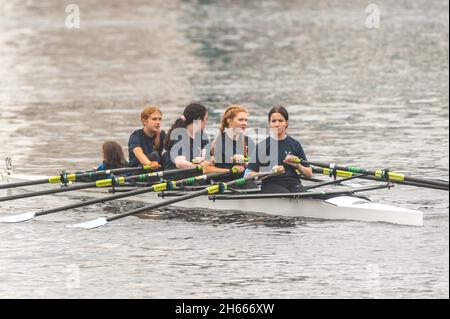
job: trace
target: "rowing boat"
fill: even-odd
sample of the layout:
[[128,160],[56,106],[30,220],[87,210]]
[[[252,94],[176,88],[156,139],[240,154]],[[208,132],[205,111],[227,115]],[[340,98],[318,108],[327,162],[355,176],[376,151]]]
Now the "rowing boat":
[[[346,188],[338,186],[322,191],[310,191],[305,193],[283,194],[263,194],[256,190],[247,191],[243,194],[230,191],[217,195],[205,195],[173,203],[171,206],[187,208],[205,208],[211,210],[227,211],[229,210],[285,216],[332,220],[347,220],[367,222],[382,222],[402,225],[423,226],[423,213],[420,211],[376,203],[364,196],[359,196],[358,194],[372,190],[389,187],[393,185],[378,185],[354,188]],[[133,196],[132,200],[151,204],[160,203],[172,197],[181,196],[190,191],[182,190],[176,190],[156,193],[149,193]],[[0,184],[37,180],[46,177],[40,176],[14,174],[10,172],[3,172],[0,176]],[[73,191],[69,194],[98,198],[108,193],[108,189],[102,188],[93,188]],[[32,187],[48,188],[56,186],[49,184]]]

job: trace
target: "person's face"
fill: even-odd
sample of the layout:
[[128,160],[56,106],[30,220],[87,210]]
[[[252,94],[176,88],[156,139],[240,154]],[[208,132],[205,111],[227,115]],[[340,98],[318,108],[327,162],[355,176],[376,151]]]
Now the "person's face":
[[145,121],[143,120],[142,122],[143,126],[150,132],[157,132],[161,129],[162,114],[158,112],[153,112]]
[[206,113],[204,118],[200,120],[194,120],[194,121],[191,127],[192,127],[192,132],[193,134],[197,134],[200,131],[204,131],[206,127],[208,118],[208,113]]
[[282,114],[278,113],[273,113],[270,118],[269,125],[270,123],[270,128],[276,130],[276,133],[279,135],[277,136],[281,136],[285,133],[288,126],[288,121],[286,121]]
[[242,133],[246,130],[248,122],[248,114],[245,112],[240,112],[232,119],[228,120],[228,124],[229,128],[233,129],[235,133]]

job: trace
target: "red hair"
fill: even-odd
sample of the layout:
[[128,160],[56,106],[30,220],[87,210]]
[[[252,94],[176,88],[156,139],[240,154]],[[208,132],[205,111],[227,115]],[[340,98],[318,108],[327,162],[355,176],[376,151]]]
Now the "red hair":
[[225,111],[222,117],[222,119],[220,128],[220,132],[224,134],[225,128],[229,128],[228,120],[231,120],[235,118],[239,113],[243,112],[248,114],[247,110],[244,106],[240,105],[230,105]]
[[[141,122],[143,122],[147,120],[154,113],[159,113],[162,115],[160,108],[154,105],[149,105],[145,107],[141,113]],[[161,144],[160,137],[160,131],[156,132],[156,133],[153,145],[153,150],[158,152]]]

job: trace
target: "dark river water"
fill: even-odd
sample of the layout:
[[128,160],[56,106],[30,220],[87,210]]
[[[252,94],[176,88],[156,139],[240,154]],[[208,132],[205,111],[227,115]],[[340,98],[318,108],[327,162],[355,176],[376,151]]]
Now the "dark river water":
[[[130,133],[140,127],[139,114],[147,103],[159,105],[164,112],[163,126],[166,130],[187,104],[198,100],[209,108],[209,128],[217,128],[222,111],[229,103],[240,103],[249,107],[251,127],[265,127],[267,110],[275,104],[285,104],[290,112],[289,134],[301,140],[309,159],[374,168],[388,168],[415,176],[448,179],[449,153],[449,1],[378,1],[379,25],[374,28],[367,17],[373,13],[365,1],[188,1],[77,1],[80,11],[80,28],[66,28],[66,5],[74,1],[0,0],[0,167],[5,157],[11,157],[16,172],[47,175],[95,167],[101,160],[101,144],[106,140],[117,140],[126,148]],[[162,209],[158,218],[126,218],[96,230],[84,231],[64,228],[65,224],[108,215],[140,205],[135,202],[117,202],[49,215],[28,223],[0,225],[0,298],[415,298],[449,298],[449,192],[400,186],[368,194],[373,201],[424,211],[424,227],[410,227],[376,223],[307,220],[278,217],[259,217],[237,212],[223,216],[218,212]],[[81,198],[48,196],[39,198],[0,203],[1,216],[78,202]]]

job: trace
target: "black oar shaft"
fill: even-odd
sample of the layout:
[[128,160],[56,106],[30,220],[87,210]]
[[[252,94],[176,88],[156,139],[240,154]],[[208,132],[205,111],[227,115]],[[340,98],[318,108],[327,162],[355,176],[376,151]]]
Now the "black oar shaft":
[[[87,206],[103,202],[134,196],[155,191],[155,187],[150,186],[139,189],[130,191],[120,194],[113,195],[97,199],[94,199],[78,203],[76,203],[60,207],[50,209],[35,213],[35,216],[40,216],[71,209]],[[203,180],[210,178],[218,177],[229,174],[228,172],[226,173],[215,173],[204,175],[199,176],[193,179],[196,181]],[[179,180],[174,183],[181,185],[187,183],[192,185],[192,178],[184,178],[186,179]],[[168,184],[166,182],[160,184]],[[170,172],[171,171],[165,171]]]
[[189,199],[203,195],[208,193],[208,189],[201,189],[203,190],[195,191],[193,192],[176,198],[151,205],[146,206],[139,208],[120,214],[115,215],[107,218],[106,220],[109,222],[118,219],[132,215],[140,213],[147,211],[151,209],[154,209],[172,204],[180,201]]
[[[449,190],[448,186],[443,186],[433,185],[415,182],[407,181],[402,181],[396,180],[395,183],[403,185],[407,185],[425,188],[437,189],[442,190]],[[384,181],[382,178],[374,176],[366,175],[359,175],[358,178],[367,180],[380,181]],[[354,173],[346,171],[338,170],[335,171],[335,172],[337,176],[343,177],[347,177],[354,176]],[[330,174],[330,170],[325,168],[313,168],[313,172],[316,173],[325,175],[329,175]]]
[[64,173],[58,176],[54,176],[47,178],[36,180],[19,182],[13,183],[1,184],[0,189],[5,189],[36,185],[45,184],[56,184],[61,183],[63,178],[65,178],[67,182],[74,182],[82,178],[86,177],[91,178],[101,176],[105,176],[111,174],[120,174],[130,172],[141,171],[150,168],[144,167],[129,167],[125,168],[121,168],[109,170],[98,171],[77,173]]
[[87,184],[79,185],[68,187],[64,187],[53,189],[35,192],[22,194],[13,195],[2,197],[0,197],[0,202],[9,201],[19,199],[27,198],[31,197],[47,195],[65,192],[84,189],[95,187],[95,183],[89,183]]
[[383,189],[391,187],[390,185],[383,184],[385,185],[375,185],[363,187],[352,189],[339,190],[321,191],[317,191],[297,193],[266,193],[268,194],[260,193],[256,194],[234,195],[216,195],[210,196],[210,199],[215,200],[234,200],[257,199],[284,198],[290,198],[294,199],[301,198],[325,198],[332,195],[332,196],[351,195],[355,193],[370,191],[375,190]]
[[[20,199],[53,194],[67,192],[84,189],[91,188],[99,187],[100,188],[105,187],[109,187],[113,185],[113,179],[105,179],[103,180],[99,180],[95,182],[89,183],[85,183],[81,185],[76,185],[46,190],[22,194],[12,195],[4,197],[0,197],[0,202]],[[176,169],[158,172],[137,175],[125,177],[120,177],[116,180],[119,185],[122,185],[127,182],[134,182],[138,181],[145,182],[150,178],[157,177],[162,177],[173,174],[177,173],[190,172],[198,170],[197,166],[196,168],[180,169]]]
[[40,216],[49,214],[62,211],[68,210],[81,207],[92,205],[103,202],[113,200],[134,196],[154,191],[151,187],[146,187],[144,188],[135,190],[119,194],[109,196],[77,203],[72,204],[64,206],[54,208],[42,211],[36,213],[35,216]]
[[[235,185],[242,185],[246,183],[250,180],[258,178],[262,174],[259,174],[251,177],[247,177],[225,183],[221,183],[213,185],[201,190],[197,191],[168,200],[158,203],[152,205],[146,206],[139,208],[126,212],[106,218],[107,222],[144,212],[149,210],[158,208],[166,206],[175,203],[190,199],[204,195],[209,194],[221,193],[230,186]],[[267,175],[273,175],[272,173]]]
[[0,184],[0,189],[4,189],[15,188],[20,187],[37,185],[42,184],[49,183],[49,179],[47,178],[45,179],[41,179],[37,180],[20,182],[12,183]]
[[332,164],[316,162],[306,161],[302,161],[300,162],[307,164],[324,168],[329,169],[345,171],[358,174],[364,174],[379,177],[382,179],[386,177],[387,180],[394,182],[404,182],[402,181],[410,182],[414,182],[436,186],[449,187],[449,183],[434,180],[430,179],[419,178],[406,176],[402,174],[388,171],[384,170],[380,170],[372,171],[363,169],[358,167],[348,166],[343,166]]
[[306,187],[308,190],[321,187],[330,185],[337,184],[351,180],[358,178],[361,178],[366,175],[359,174],[358,175],[354,175],[350,177],[347,177],[342,179],[326,182],[321,183],[314,185],[308,186]]
[[[127,167],[108,170],[97,171],[93,171],[77,173],[62,173],[61,175],[32,181],[27,181],[12,183],[1,184],[0,189],[5,189],[44,184],[51,183],[49,184],[54,184],[71,182],[75,182],[82,178],[86,177],[91,178],[101,176],[106,176],[112,174],[121,174],[139,171],[153,170],[150,166],[139,166],[137,167]],[[199,171],[203,170],[201,165],[192,168],[173,170],[170,171],[184,172]],[[167,174],[167,170],[165,174]]]

